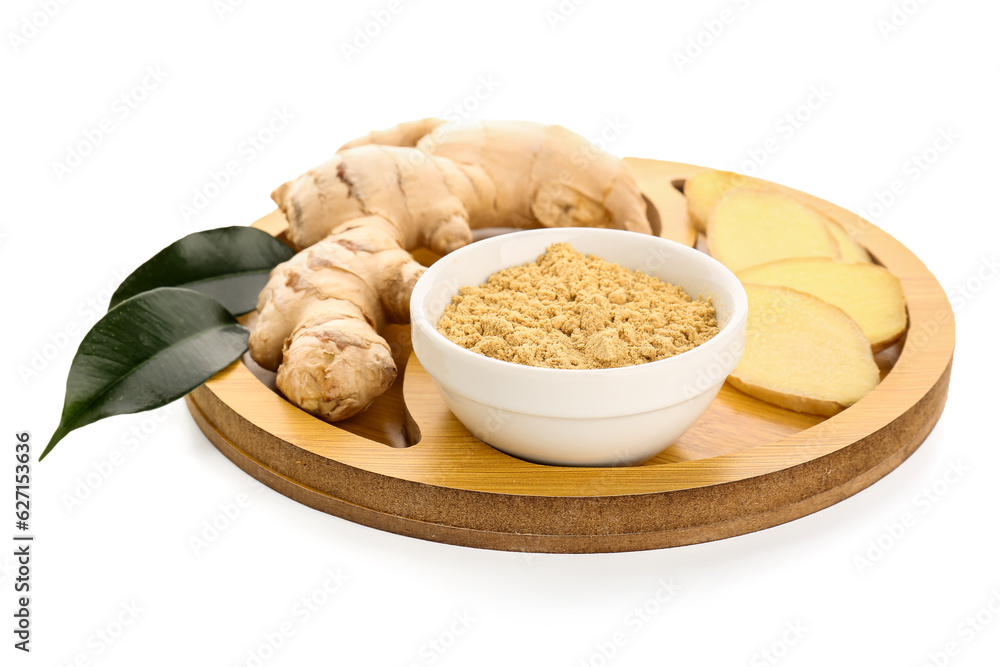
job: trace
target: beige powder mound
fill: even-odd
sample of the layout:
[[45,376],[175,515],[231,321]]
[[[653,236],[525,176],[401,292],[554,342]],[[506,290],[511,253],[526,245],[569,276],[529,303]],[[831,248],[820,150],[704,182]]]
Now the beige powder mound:
[[704,343],[718,333],[715,311],[710,300],[692,300],[682,289],[642,273],[629,270],[592,255],[584,256],[565,242],[551,245],[535,262],[495,272],[483,285],[461,288],[438,322],[438,331],[460,346],[499,360],[539,367],[567,369],[612,368],[640,364],[674,356]]

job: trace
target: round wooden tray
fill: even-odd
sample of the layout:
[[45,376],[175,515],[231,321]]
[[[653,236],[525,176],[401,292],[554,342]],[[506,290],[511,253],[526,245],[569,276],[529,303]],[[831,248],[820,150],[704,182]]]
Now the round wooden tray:
[[[920,260],[887,234],[848,211],[803,193],[794,193],[841,222],[870,253],[903,281],[910,321],[906,339],[877,356],[884,380],[858,404],[829,419],[799,414],[762,403],[726,385],[698,423],[657,457],[640,466],[613,468],[575,468],[538,465],[507,456],[475,439],[448,411],[428,376],[410,354],[408,327],[391,327],[385,334],[403,371],[395,385],[363,414],[333,426],[311,416],[284,400],[273,388],[273,377],[245,357],[190,394],[187,401],[195,420],[214,445],[240,468],[270,487],[310,507],[380,529],[429,540],[490,549],[548,552],[613,552],[677,546],[724,538],[777,525],[827,507],[874,483],[905,460],[927,436],[944,408],[954,345],[954,320],[946,294]],[[629,158],[661,235],[695,244],[681,192],[683,181],[701,167]],[[285,219],[276,211],[254,224],[278,236],[284,230]]]

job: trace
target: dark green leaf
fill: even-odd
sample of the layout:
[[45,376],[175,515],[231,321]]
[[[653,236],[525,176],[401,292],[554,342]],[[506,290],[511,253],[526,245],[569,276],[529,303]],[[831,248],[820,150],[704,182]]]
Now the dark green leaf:
[[251,227],[234,226],[204,231],[188,235],[162,250],[127,277],[112,296],[110,304],[112,308],[127,299],[143,292],[160,287],[184,287],[215,298],[233,313],[239,315],[255,309],[258,294],[265,285],[270,271],[278,264],[291,258],[295,253],[289,247],[265,232]]
[[59,441],[71,431],[109,416],[139,412],[158,408],[183,396],[240,357],[247,348],[249,332],[217,301],[194,291],[178,288],[159,288],[138,295],[119,304],[98,321],[83,339],[70,368],[64,405],[59,426],[39,459],[44,458]]

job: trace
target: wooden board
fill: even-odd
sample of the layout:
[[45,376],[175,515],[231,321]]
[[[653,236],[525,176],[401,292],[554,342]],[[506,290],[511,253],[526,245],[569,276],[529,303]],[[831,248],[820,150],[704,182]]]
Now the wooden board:
[[[770,527],[827,507],[874,483],[906,459],[927,436],[944,408],[955,340],[953,315],[945,292],[919,259],[889,235],[846,210],[805,194],[795,194],[838,220],[881,263],[902,279],[911,324],[904,340],[878,356],[884,381],[859,403],[831,418],[802,415],[765,404],[726,386],[699,422],[665,451],[644,465],[616,468],[574,468],[537,465],[509,457],[477,440],[451,415],[416,359],[410,356],[408,327],[392,327],[384,333],[402,370],[396,384],[363,414],[333,426],[288,404],[273,388],[273,375],[256,367],[249,359],[235,363],[189,395],[187,401],[196,421],[217,449],[253,477],[305,505],[376,528],[430,540],[482,548],[546,552],[608,552],[661,548],[714,540]],[[690,227],[676,186],[701,168],[667,162],[629,160],[641,166],[641,186],[659,215],[661,234],[687,234]],[[275,211],[255,224],[278,236],[284,229],[284,219]]]

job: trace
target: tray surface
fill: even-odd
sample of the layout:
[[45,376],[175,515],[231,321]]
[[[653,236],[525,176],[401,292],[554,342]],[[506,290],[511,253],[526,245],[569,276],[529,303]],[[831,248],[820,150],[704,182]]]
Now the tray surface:
[[[954,319],[946,294],[921,261],[889,235],[850,212],[815,197],[794,193],[840,222],[874,257],[902,280],[910,321],[905,339],[876,356],[884,381],[859,403],[831,418],[799,414],[763,403],[726,385],[703,417],[676,442],[644,465],[618,468],[573,468],[538,465],[510,457],[475,439],[447,409],[428,376],[410,352],[408,326],[393,326],[383,332],[402,371],[395,385],[363,414],[333,426],[288,404],[273,388],[273,376],[245,357],[190,394],[186,400],[197,423],[216,447],[246,472],[280,492],[311,507],[377,528],[430,540],[491,549],[550,552],[610,552],[668,547],[719,539],[773,526],[822,509],[872,484],[900,464],[926,438],[944,407],[954,345]],[[647,197],[659,235],[692,245],[698,240],[687,218],[684,198],[677,186],[702,167],[626,157]],[[287,224],[276,210],[254,225],[278,236]]]

